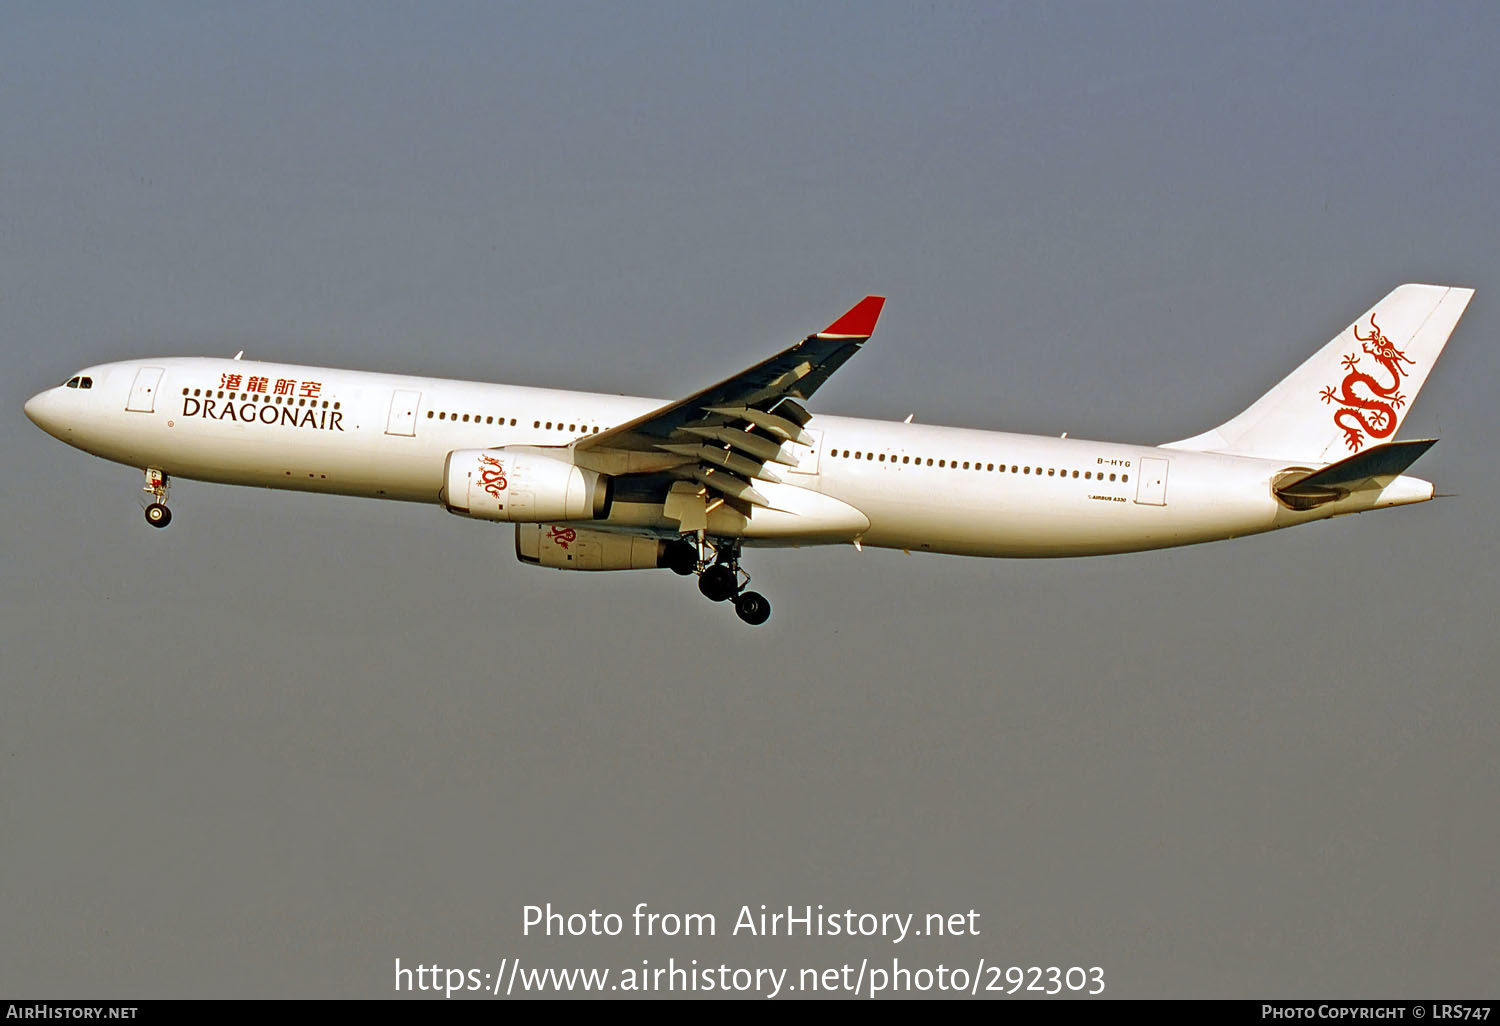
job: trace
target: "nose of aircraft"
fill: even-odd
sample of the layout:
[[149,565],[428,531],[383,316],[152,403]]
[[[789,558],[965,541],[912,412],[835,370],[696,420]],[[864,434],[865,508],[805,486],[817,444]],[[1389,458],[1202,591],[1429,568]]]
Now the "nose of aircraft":
[[27,400],[24,406],[25,415],[38,426],[50,434],[57,435],[59,427],[58,412],[56,408],[56,388],[41,392]]

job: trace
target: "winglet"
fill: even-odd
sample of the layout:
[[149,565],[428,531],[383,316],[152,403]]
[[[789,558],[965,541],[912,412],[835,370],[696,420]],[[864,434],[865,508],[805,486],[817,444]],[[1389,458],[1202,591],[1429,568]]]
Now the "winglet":
[[817,334],[821,337],[867,338],[872,335],[886,298],[879,296],[867,296],[825,329]]

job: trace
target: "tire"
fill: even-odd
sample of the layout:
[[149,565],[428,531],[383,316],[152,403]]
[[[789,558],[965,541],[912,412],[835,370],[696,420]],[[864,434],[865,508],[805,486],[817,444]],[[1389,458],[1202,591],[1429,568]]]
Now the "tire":
[[145,518],[150,525],[157,528],[164,528],[171,522],[171,511],[167,506],[161,503],[152,503],[145,508]]
[[699,580],[699,591],[711,601],[720,602],[733,598],[738,587],[738,577],[734,570],[724,564],[715,564],[704,571]]
[[735,598],[735,610],[740,619],[751,625],[762,625],[769,619],[771,611],[770,604],[766,598],[758,592],[747,591]]

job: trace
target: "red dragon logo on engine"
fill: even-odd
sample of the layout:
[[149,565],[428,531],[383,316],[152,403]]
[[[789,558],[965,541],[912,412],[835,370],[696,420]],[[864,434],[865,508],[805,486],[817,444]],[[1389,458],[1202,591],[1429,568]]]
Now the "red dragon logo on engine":
[[560,548],[565,550],[569,548],[570,543],[576,540],[577,534],[576,529],[560,527],[552,524],[548,537]]
[[508,486],[503,465],[499,459],[488,455],[480,455],[479,460],[481,481],[480,485],[483,491],[498,499]]
[[[1344,356],[1341,362],[1347,374],[1339,385],[1324,387],[1319,395],[1325,403],[1340,405],[1333,417],[1334,423],[1343,430],[1347,446],[1352,452],[1362,448],[1367,434],[1370,438],[1383,439],[1393,434],[1398,424],[1397,411],[1406,404],[1406,398],[1398,389],[1406,373],[1401,364],[1415,365],[1382,334],[1372,313],[1370,335],[1361,335],[1357,322],[1353,330],[1364,354],[1371,356],[1391,376],[1388,384],[1359,369],[1361,357],[1357,351]],[[1368,394],[1355,393],[1360,385]]]

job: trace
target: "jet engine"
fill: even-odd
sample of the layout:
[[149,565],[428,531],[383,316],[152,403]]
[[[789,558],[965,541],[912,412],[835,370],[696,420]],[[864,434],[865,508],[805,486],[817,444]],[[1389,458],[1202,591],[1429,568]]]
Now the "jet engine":
[[586,529],[563,524],[517,524],[516,529],[516,553],[520,562],[547,567],[571,570],[603,571],[657,568],[667,566],[671,543],[647,537]]
[[479,519],[518,523],[602,519],[608,515],[612,493],[611,478],[541,453],[498,448],[482,450],[459,450],[448,453],[445,464],[444,502],[449,512]]

